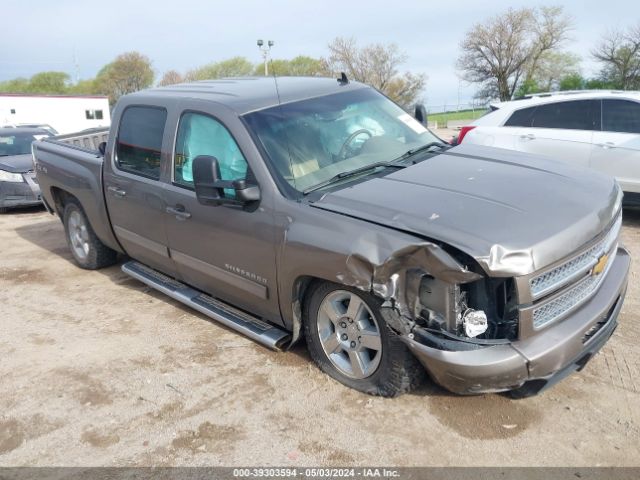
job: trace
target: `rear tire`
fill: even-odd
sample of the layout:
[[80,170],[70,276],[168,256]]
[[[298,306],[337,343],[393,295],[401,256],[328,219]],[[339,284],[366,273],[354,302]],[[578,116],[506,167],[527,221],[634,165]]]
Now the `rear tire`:
[[312,358],[321,370],[344,385],[365,393],[387,397],[393,397],[409,391],[419,385],[426,376],[424,369],[395,332],[390,329],[380,314],[381,300],[372,295],[352,288],[326,282],[318,284],[306,298],[303,309],[304,330],[308,349]]
[[78,266],[84,269],[98,269],[112,265],[117,262],[117,252],[103,244],[95,234],[81,206],[78,201],[74,199],[69,199],[64,206],[63,219],[67,242],[70,250]]

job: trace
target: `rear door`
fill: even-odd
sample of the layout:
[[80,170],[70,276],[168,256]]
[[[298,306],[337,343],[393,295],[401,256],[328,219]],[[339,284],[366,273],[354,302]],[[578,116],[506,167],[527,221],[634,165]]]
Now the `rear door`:
[[616,177],[625,192],[640,193],[640,103],[635,101],[618,99],[602,99],[602,130],[594,133],[591,161],[592,168],[602,172]]
[[531,127],[521,128],[516,138],[516,149],[520,151],[548,156],[556,160],[581,166],[588,167],[591,154],[591,147],[594,125],[599,120],[599,102],[592,100],[572,100],[538,105],[532,113],[531,122]]
[[[277,291],[273,212],[262,204],[246,207],[226,205],[208,206],[198,203],[193,186],[192,163],[199,154],[217,157],[222,180],[246,179],[252,183],[256,183],[246,157],[224,119],[224,115],[231,116],[226,110],[204,112],[196,110],[200,105],[185,100],[176,135],[171,182],[165,189],[166,213],[165,218],[171,255],[176,264],[179,275],[185,282],[229,303],[248,310],[272,321],[280,321]],[[233,196],[235,192],[225,190],[225,196]]]
[[167,117],[167,110],[155,106],[141,105],[127,106],[122,114],[108,168],[105,168],[104,180],[105,196],[111,222],[117,238],[129,256],[163,272],[170,274],[175,274],[174,264],[168,253],[168,245],[164,222],[165,218],[165,205],[162,197],[161,170],[161,162]]

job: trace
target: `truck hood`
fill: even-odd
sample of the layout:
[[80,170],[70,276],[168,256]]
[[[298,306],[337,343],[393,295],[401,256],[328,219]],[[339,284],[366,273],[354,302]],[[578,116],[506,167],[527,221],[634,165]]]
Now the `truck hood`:
[[474,257],[487,272],[496,275],[525,275],[540,269],[572,253],[604,230],[619,212],[622,194],[614,179],[583,168],[577,168],[542,157],[501,149],[463,144],[410,167],[327,194],[312,206],[397,229],[452,246]]
[[18,155],[4,156],[0,157],[0,170],[4,170],[13,173],[25,173],[33,169],[33,162],[32,157],[29,153],[24,155]]

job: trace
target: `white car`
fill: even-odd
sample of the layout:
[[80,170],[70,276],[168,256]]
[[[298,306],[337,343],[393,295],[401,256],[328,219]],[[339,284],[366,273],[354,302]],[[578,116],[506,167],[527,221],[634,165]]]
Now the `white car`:
[[531,95],[518,100],[493,104],[490,112],[469,125],[462,128],[457,143],[471,143],[545,155],[564,162],[585,166],[615,177],[625,193],[624,202],[628,205],[640,205],[640,92],[622,91],[593,91],[560,92]]

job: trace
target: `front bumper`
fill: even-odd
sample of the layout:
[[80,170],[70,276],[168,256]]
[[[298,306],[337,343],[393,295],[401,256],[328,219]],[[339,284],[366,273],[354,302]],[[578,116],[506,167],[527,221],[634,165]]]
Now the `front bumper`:
[[443,350],[425,345],[414,339],[401,337],[436,382],[452,392],[463,394],[474,394],[518,389],[525,394],[537,393],[561,380],[574,371],[580,371],[608,340],[617,326],[617,318],[622,306],[627,286],[630,258],[624,247],[619,247],[609,272],[593,296],[567,318],[529,338],[504,344],[481,347],[476,349],[461,351]]
[[15,207],[38,205],[42,204],[40,187],[36,182],[35,178],[29,174],[23,174],[24,181],[20,183],[16,182],[0,182],[0,208]]

